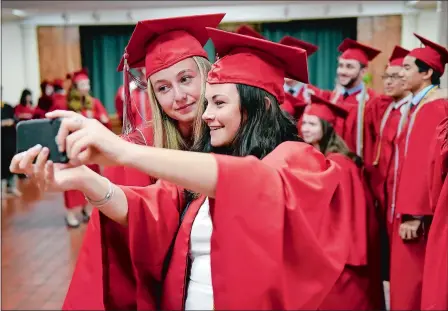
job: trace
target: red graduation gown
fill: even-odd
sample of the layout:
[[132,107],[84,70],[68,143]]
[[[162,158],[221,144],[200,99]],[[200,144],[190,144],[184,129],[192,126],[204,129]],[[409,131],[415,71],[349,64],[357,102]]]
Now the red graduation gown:
[[[356,152],[357,142],[357,135],[358,123],[357,119],[358,115],[358,107],[362,100],[361,95],[361,90],[348,96],[344,99],[341,94],[336,102],[337,105],[342,105],[349,110],[348,116],[344,119],[338,118],[335,127],[337,134],[342,137],[351,151]],[[377,96],[373,90],[367,87],[367,93],[365,99],[365,104],[363,121],[362,123],[364,127],[363,144],[363,152],[360,156],[368,159],[373,148],[371,140],[366,139],[367,135],[366,128],[369,128],[369,123],[375,124],[380,121],[375,119],[371,114]]]
[[54,95],[53,93],[53,110],[66,110],[68,109],[67,104],[67,96],[64,94],[55,93]]
[[438,128],[438,134],[432,156],[429,171],[434,173],[430,180],[431,202],[431,207],[434,211],[434,215],[429,234],[426,250],[423,277],[421,310],[448,310],[448,213],[448,180],[447,176],[448,172],[448,117],[441,122]]
[[347,197],[350,207],[348,211],[349,215],[348,225],[350,230],[350,254],[342,274],[320,308],[322,310],[376,310],[384,308],[384,296],[381,278],[375,277],[377,273],[376,262],[369,259],[369,252],[376,252],[379,247],[372,243],[378,243],[376,231],[372,237],[367,237],[370,232],[368,221],[373,221],[368,217],[373,213],[368,208],[373,206],[367,205],[364,193],[364,186],[360,174],[359,169],[352,160],[343,155],[333,153],[328,155],[328,159],[332,160],[341,166],[343,171],[340,182],[345,185],[346,190],[344,193]]
[[[215,305],[216,310],[233,309],[317,309],[338,278],[348,255],[345,244],[348,235],[333,232],[344,232],[337,221],[334,227],[320,226],[320,232],[316,231],[318,220],[325,220],[329,211],[340,207],[340,200],[343,196],[339,187],[340,169],[311,146],[303,143],[285,142],[262,160],[250,156],[242,158],[219,155],[214,155],[218,164],[218,180],[215,199],[210,201],[210,211],[213,223],[213,232],[211,240],[211,265]],[[185,207],[183,189],[159,180],[155,185],[144,188],[122,187],[127,197],[129,209],[128,222],[130,251],[137,288],[137,309],[152,309],[158,297],[154,297],[154,284],[163,279],[163,291],[160,308],[170,310],[183,310],[187,277],[187,263],[191,228],[196,214],[205,198],[201,197],[190,205],[174,241],[172,254],[165,274],[163,269],[169,250],[178,229],[180,213]],[[112,297],[115,303],[121,297]],[[107,296],[104,303],[112,301]]]
[[[119,289],[119,293],[112,293],[121,296],[121,305],[116,305],[117,309],[133,309],[135,305],[135,281],[132,271],[132,263],[130,259],[128,241],[128,233],[125,229],[94,209],[90,218],[68,291],[66,295],[62,309],[67,310],[104,310],[103,295],[104,287],[107,293],[109,283],[114,282],[123,288]],[[103,175],[114,183],[119,185],[144,187],[156,181],[146,174],[132,168],[115,166],[105,168]],[[141,143],[141,134],[148,145],[153,145],[153,131],[151,126],[144,126],[124,138],[135,143]],[[103,280],[103,268],[108,271],[107,276],[111,275],[114,277]],[[108,263],[110,256],[114,263],[111,267]],[[113,247],[109,247],[109,243],[113,243]]]
[[[373,115],[382,115],[379,117],[374,117],[381,122],[371,123],[370,126],[374,125],[374,129],[370,128],[368,131],[371,137],[378,137],[371,153],[370,163],[366,164],[366,168],[368,171],[368,179],[375,199],[380,210],[381,217],[384,224],[389,224],[387,232],[390,234],[392,228],[391,223],[394,217],[389,217],[391,212],[392,196],[394,179],[395,151],[395,144],[399,123],[402,116],[402,106],[394,108],[393,105],[396,105],[392,98],[387,96],[380,96],[378,101],[374,104]],[[408,101],[402,103],[404,106]]]
[[35,108],[31,106],[26,106],[19,104],[18,105],[14,107],[14,112],[16,119],[18,119],[20,121],[24,120],[28,120],[32,119],[34,112]]
[[[429,176],[427,166],[421,165],[430,161],[431,149],[422,147],[428,145],[428,140],[435,135],[437,126],[446,115],[448,101],[443,98],[420,103],[421,107],[413,108],[411,114],[418,109],[409,137],[406,155],[400,155],[402,165],[398,187],[396,207],[397,218],[394,224],[392,238],[391,265],[390,277],[391,309],[412,310],[419,310],[421,303],[422,277],[426,243],[427,239],[425,232],[417,239],[403,242],[398,233],[402,215],[431,216],[433,212],[430,207]],[[405,150],[407,128],[398,139],[401,153]],[[409,127],[412,121],[410,117],[407,127]]]

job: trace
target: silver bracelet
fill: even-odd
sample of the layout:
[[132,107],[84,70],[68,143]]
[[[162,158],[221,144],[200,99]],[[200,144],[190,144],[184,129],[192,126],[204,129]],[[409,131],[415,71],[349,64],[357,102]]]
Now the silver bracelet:
[[109,186],[109,187],[108,191],[103,199],[95,201],[96,200],[92,200],[89,198],[84,194],[85,199],[92,205],[96,207],[100,207],[108,203],[114,194],[115,190],[115,188],[109,179],[107,179]]

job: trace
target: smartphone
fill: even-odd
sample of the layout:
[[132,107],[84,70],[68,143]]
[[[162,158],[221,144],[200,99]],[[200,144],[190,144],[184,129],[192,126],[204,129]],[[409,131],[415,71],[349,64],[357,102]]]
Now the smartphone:
[[56,163],[68,163],[69,160],[65,152],[59,152],[55,139],[58,133],[61,123],[61,119],[35,119],[33,120],[20,121],[16,126],[17,134],[17,153],[25,151],[39,144],[49,149],[49,155],[48,159]]

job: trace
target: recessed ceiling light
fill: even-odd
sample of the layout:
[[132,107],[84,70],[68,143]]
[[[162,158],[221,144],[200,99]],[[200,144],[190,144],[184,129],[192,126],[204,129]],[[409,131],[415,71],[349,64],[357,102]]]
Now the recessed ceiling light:
[[26,14],[23,10],[13,9],[12,12],[12,14],[18,17],[22,17],[26,16]]

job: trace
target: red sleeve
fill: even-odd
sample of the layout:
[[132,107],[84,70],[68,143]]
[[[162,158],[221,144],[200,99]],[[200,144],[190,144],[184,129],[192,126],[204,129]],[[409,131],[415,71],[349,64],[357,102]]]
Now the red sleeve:
[[438,128],[438,144],[440,148],[435,149],[440,167],[435,166],[434,177],[438,180],[435,182],[440,183],[440,176],[444,180],[440,186],[440,190],[432,191],[432,199],[431,206],[435,206],[434,215],[430,229],[426,248],[424,268],[423,272],[421,310],[448,310],[448,297],[446,294],[448,291],[448,253],[446,250],[448,243],[448,226],[447,222],[448,216],[448,178],[446,174],[448,173],[448,118],[445,118],[440,124]]
[[[116,230],[109,231],[109,234],[103,235],[102,245],[111,249],[102,252],[107,255],[106,262],[103,261],[105,294],[104,302],[106,309],[119,309],[124,306],[129,306],[129,301],[134,301],[135,305],[149,310],[155,308],[157,299],[159,299],[163,265],[178,227],[180,211],[184,206],[183,194],[182,190],[171,184],[159,180],[156,184],[146,187],[131,187],[121,186],[127,198],[129,210],[128,217],[128,226],[126,232],[128,238],[129,260],[132,266],[132,272],[134,279],[135,291],[129,291],[129,283],[125,283],[119,280],[132,278],[132,275],[123,275],[123,269],[117,269],[117,266],[123,266],[118,260],[119,256],[111,256],[111,254],[118,254],[116,247],[124,244],[116,244],[111,233],[120,232]],[[123,291],[134,295],[132,297],[123,295]]]
[[437,128],[436,134],[434,138],[430,148],[431,152],[428,173],[429,171],[429,179],[428,177],[429,184],[430,200],[431,210],[434,211],[443,185],[443,181],[447,173],[448,169],[445,165],[444,160],[444,148],[448,144],[447,140],[448,132],[448,117],[441,122]]
[[431,151],[428,145],[429,140],[436,135],[436,129],[438,125],[447,115],[448,100],[441,99],[425,104],[418,113],[409,138],[408,147],[401,173],[399,187],[397,197],[397,212],[403,214],[419,216],[422,215],[431,215],[432,211],[430,207],[430,192],[428,187],[430,175],[428,171],[428,163],[430,163]]
[[367,234],[368,230],[367,225],[366,200],[363,183],[360,177],[359,169],[351,159],[341,154],[332,153],[326,157],[338,164],[342,168],[342,172],[340,182],[345,189],[344,194],[347,205],[345,210],[347,214],[346,223],[351,233],[349,242],[350,252],[347,264],[355,266],[367,265]]
[[[253,157],[238,158],[215,154],[218,164],[218,180],[215,199],[211,208],[213,227],[211,262],[214,287],[219,288],[220,294],[215,296],[215,304],[225,309],[235,308],[248,309],[317,309],[340,275],[346,259],[347,253],[345,246],[346,233],[344,228],[339,227],[337,210],[340,206],[339,179],[340,169],[311,146],[303,143],[286,142],[280,145],[261,161]],[[336,219],[332,227],[322,227],[333,210]]]

